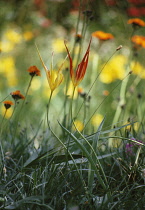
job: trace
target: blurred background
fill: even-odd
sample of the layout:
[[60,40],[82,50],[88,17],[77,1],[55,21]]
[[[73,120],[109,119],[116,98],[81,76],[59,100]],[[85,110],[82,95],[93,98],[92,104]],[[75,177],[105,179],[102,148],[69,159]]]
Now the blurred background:
[[[52,53],[54,54],[53,59],[55,70],[59,67],[66,57],[66,50],[64,46],[64,40],[67,40],[67,44],[70,51],[72,51],[77,64],[77,57],[81,49],[82,57],[88,45],[92,33],[96,31],[103,31],[107,33],[111,33],[115,38],[104,42],[94,37],[93,37],[88,68],[84,81],[80,84],[81,92],[87,93],[102,67],[114,52],[119,45],[123,45],[122,50],[116,53],[112,58],[110,62],[98,78],[90,94],[90,99],[85,103],[88,110],[88,117],[92,114],[95,109],[117,84],[125,77],[130,59],[129,57],[132,52],[132,44],[130,40],[132,33],[132,26],[127,24],[127,20],[136,17],[145,20],[145,4],[144,0],[22,0],[1,0],[0,3],[0,84],[0,96],[1,100],[13,91],[18,90],[25,93],[30,80],[30,76],[27,70],[30,66],[36,65],[41,71],[42,76],[34,78],[27,97],[27,113],[31,113],[34,123],[37,117],[43,118],[46,110],[46,105],[48,102],[50,92],[44,71],[36,50],[35,43],[36,43],[40,51],[42,57],[49,70],[52,58]],[[140,80],[144,80],[145,76],[143,72],[145,64],[144,57],[144,49],[141,49],[138,58],[139,65],[139,70],[133,71],[134,75],[127,89],[128,93],[127,97],[130,102],[127,113],[125,116],[124,122],[135,113],[131,97],[133,93],[136,98],[133,103],[138,103],[138,96],[144,94],[144,87]],[[116,108],[120,99],[119,94],[120,87],[119,85],[101,106],[101,109],[96,112],[92,123],[94,127],[99,125],[105,114],[107,114],[108,124],[110,120],[115,113]],[[52,102],[53,106],[53,111],[57,117],[61,115],[61,108],[63,107],[65,95],[71,98],[71,85],[66,89],[67,78],[60,87],[55,91]],[[65,78],[67,77],[69,65],[68,61],[65,61],[63,73]],[[145,35],[145,30],[142,26],[135,34]],[[139,79],[135,85],[132,85],[137,74]],[[79,95],[79,104],[85,99]],[[106,104],[109,104],[109,110],[106,110]],[[3,108],[1,104],[1,115],[3,115]],[[107,67],[112,70],[107,71]],[[138,73],[142,72],[141,77]],[[136,84],[138,88],[135,90]],[[52,117],[55,115],[51,113]],[[80,43],[79,39],[82,39]]]

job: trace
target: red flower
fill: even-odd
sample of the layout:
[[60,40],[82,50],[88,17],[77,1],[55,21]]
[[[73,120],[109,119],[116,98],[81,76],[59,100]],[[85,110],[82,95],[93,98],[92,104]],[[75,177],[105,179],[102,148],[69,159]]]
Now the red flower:
[[65,45],[68,55],[70,63],[70,74],[72,82],[74,86],[74,87],[78,86],[83,79],[85,75],[88,63],[89,55],[90,46],[92,38],[91,38],[89,43],[88,48],[81,62],[78,66],[76,71],[74,71],[73,66],[73,62],[68,49],[66,45],[65,43]]

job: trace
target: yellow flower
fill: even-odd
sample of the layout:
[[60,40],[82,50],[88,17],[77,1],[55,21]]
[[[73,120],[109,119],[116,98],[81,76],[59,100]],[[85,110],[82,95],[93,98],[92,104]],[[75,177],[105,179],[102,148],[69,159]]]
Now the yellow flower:
[[6,31],[4,35],[10,42],[11,40],[11,42],[16,44],[21,42],[22,38],[21,34],[15,29],[10,29]]
[[0,44],[0,48],[2,52],[9,52],[13,50],[15,45],[13,45],[15,44],[7,40],[3,40],[5,41],[1,41]]
[[8,56],[10,57],[1,58],[0,61],[0,73],[10,73],[12,69],[16,68],[15,67],[15,62],[13,58],[14,57]]
[[64,63],[62,63],[62,64],[58,70],[56,71],[57,70],[53,70],[53,66],[51,62],[51,66],[50,70],[48,69],[47,68],[43,61],[37,46],[36,46],[38,54],[40,58],[42,64],[44,68],[47,78],[49,86],[51,90],[52,93],[62,82],[64,77],[63,78],[62,69]]
[[61,71],[51,70],[47,70],[46,74],[47,76],[48,81],[50,89],[52,90],[50,91],[53,91],[62,83],[63,79],[63,73],[62,75]]
[[53,48],[55,52],[60,53],[65,51],[64,42],[64,40],[62,39],[54,39],[52,45]]
[[34,36],[34,34],[30,31],[25,31],[23,34],[24,39],[27,41],[31,40]]
[[143,68],[139,62],[137,62],[133,61],[131,64],[131,70],[134,72],[132,73],[138,75],[142,72]]
[[9,86],[11,86],[11,87],[16,85],[17,83],[16,71],[15,62],[14,58],[10,56],[6,57],[4,57],[0,59],[0,73],[2,73],[6,78]]
[[84,128],[84,124],[79,120],[75,120],[74,122],[75,126],[74,125],[73,130],[76,130],[75,127],[77,128],[78,131],[79,129],[80,133],[83,129]]
[[95,114],[92,118],[91,120],[91,124],[95,127],[98,127],[99,126],[103,119],[103,115],[99,114]]
[[120,79],[120,80],[124,78],[125,74],[125,68],[126,58],[122,55],[118,55],[114,57],[107,65],[103,70],[100,76],[100,80],[104,83],[108,83],[107,84],[112,82],[116,80],[116,79]]

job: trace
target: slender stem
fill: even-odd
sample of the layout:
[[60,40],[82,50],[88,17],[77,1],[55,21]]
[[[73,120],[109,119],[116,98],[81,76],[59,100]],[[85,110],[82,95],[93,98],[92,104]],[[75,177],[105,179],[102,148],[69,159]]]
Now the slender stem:
[[123,79],[121,82],[117,83],[117,84],[110,92],[102,101],[94,111],[90,118],[89,119],[84,127],[84,130],[94,115],[100,107],[104,102],[113,92],[122,82],[124,79],[130,75],[130,71]]
[[[113,53],[106,62],[98,74],[91,86],[87,94],[86,95],[87,98],[88,96],[95,84],[101,73],[104,69],[110,60],[114,55],[117,51],[113,52]],[[83,101],[76,115],[76,118],[80,112],[80,111],[82,107],[85,102],[86,101]]]
[[2,125],[5,117],[8,109],[6,109],[1,123],[0,134],[0,149],[1,155],[2,165],[3,171],[5,167],[5,162],[3,149],[2,142]]
[[8,95],[1,101],[0,102],[1,103],[10,95]]
[[69,120],[70,124],[70,128],[71,127],[73,119],[73,103],[74,95],[76,87],[74,86],[71,100],[70,107],[70,116],[69,114],[70,118],[70,122]]
[[49,116],[50,102],[52,97],[53,91],[51,91],[51,92],[47,106],[47,123],[48,127],[50,127],[49,122]]

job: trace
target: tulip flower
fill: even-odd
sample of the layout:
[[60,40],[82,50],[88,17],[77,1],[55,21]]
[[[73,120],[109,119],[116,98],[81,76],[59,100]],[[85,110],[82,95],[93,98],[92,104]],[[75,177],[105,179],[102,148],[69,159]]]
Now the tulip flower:
[[51,67],[50,70],[47,68],[43,61],[37,46],[36,46],[39,57],[44,68],[47,78],[49,86],[51,90],[51,93],[61,84],[63,80],[62,67],[64,63],[63,63],[59,69],[57,71],[53,69],[53,65],[51,63]]
[[78,64],[78,66],[76,70],[77,71],[74,71],[72,58],[66,45],[66,43],[64,43],[66,48],[70,64],[70,74],[72,82],[75,88],[76,87],[77,87],[83,79],[85,75],[88,63],[89,55],[90,46],[92,38],[91,38],[89,43],[88,48],[80,64]]

